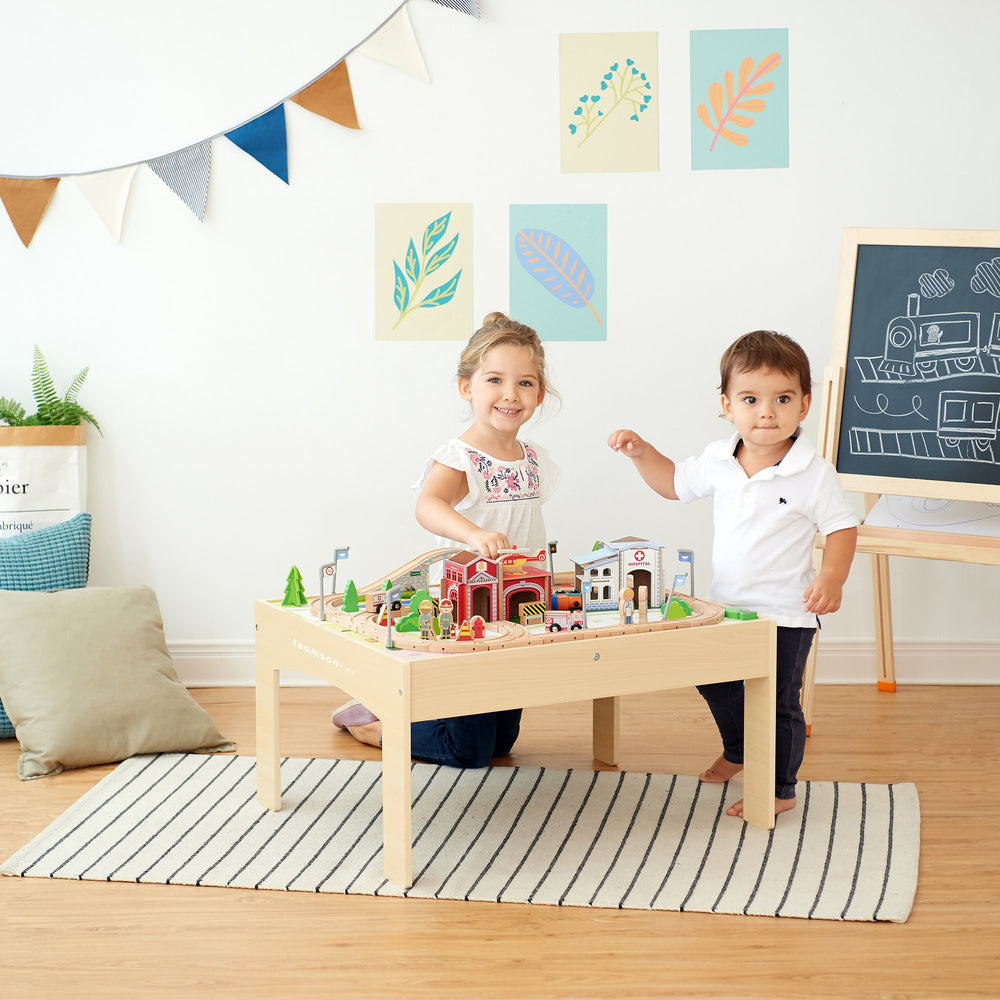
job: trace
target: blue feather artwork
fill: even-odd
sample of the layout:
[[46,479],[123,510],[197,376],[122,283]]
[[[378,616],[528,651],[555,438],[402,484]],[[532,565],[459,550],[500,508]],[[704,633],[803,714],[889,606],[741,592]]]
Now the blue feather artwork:
[[566,240],[553,233],[537,228],[518,229],[515,241],[516,256],[522,267],[552,295],[564,304],[572,308],[588,307],[599,325],[604,325],[591,302],[595,286],[594,274],[580,256]]

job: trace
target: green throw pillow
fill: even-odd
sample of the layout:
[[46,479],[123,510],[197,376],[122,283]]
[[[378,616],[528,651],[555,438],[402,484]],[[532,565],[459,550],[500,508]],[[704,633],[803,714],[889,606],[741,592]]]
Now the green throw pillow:
[[[91,514],[82,513],[63,522],[0,539],[0,590],[41,591],[85,587],[88,581],[91,531]],[[14,738],[14,727],[0,702],[0,739]]]
[[72,768],[120,761],[135,754],[163,752],[232,751],[236,746],[222,736],[209,715],[195,702],[177,676],[165,640],[160,610],[153,590],[147,587],[94,588],[39,593],[0,591],[0,693],[22,747],[18,768],[21,779],[38,778]]

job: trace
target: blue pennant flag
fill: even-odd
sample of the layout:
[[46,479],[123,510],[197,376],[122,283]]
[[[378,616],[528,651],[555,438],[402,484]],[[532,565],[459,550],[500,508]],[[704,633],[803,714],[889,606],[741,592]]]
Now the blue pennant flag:
[[226,133],[226,137],[257,160],[287,184],[288,180],[287,155],[287,140],[284,107],[282,103],[278,106],[244,125]]

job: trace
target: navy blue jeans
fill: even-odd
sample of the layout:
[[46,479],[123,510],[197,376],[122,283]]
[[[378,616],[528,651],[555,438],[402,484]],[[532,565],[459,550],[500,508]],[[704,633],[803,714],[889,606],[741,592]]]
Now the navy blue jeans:
[[[804,669],[816,630],[812,628],[777,627],[777,661],[775,794],[778,799],[791,799],[795,797],[797,774],[803,758],[806,739],[806,726],[800,700]],[[744,681],[732,681],[698,686],[698,690],[706,700],[722,736],[724,759],[735,764],[742,764],[744,749]]]
[[493,758],[508,754],[517,739],[522,710],[515,709],[474,715],[411,723],[411,756],[416,759],[459,768],[480,768],[488,766]]

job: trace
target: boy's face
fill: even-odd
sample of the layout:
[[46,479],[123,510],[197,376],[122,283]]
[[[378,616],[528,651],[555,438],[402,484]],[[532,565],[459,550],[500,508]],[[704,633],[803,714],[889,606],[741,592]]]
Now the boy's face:
[[797,376],[765,367],[733,374],[729,381],[728,390],[721,398],[724,414],[734,424],[741,435],[745,445],[763,448],[783,446],[795,431],[798,425],[808,412],[812,396],[803,393]]

